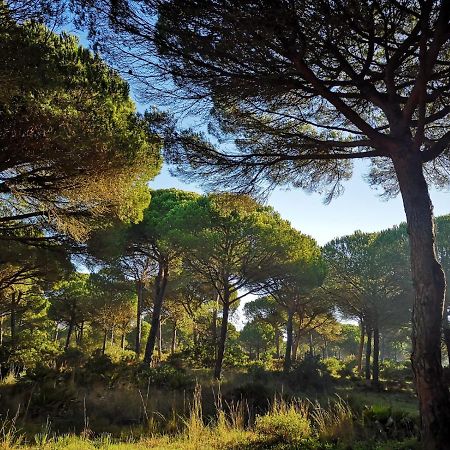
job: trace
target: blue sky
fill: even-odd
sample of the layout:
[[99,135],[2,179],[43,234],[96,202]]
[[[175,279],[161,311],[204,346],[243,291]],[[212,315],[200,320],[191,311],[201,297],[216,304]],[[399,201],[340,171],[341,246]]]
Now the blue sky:
[[[368,172],[367,163],[359,162],[355,167],[353,178],[345,184],[345,191],[342,195],[327,205],[323,204],[323,197],[316,193],[309,194],[297,189],[288,190],[276,189],[269,197],[268,202],[273,207],[298,230],[311,236],[321,245],[336,237],[351,234],[356,230],[367,231],[376,231],[391,227],[405,220],[402,201],[400,197],[388,200],[381,199],[378,191],[368,185],[362,177]],[[150,184],[152,188],[166,188],[173,187],[201,192],[200,187],[193,184],[186,184],[170,175],[166,167]],[[450,213],[450,193],[446,191],[439,191],[432,189],[431,195],[434,206],[435,215],[441,215]]]

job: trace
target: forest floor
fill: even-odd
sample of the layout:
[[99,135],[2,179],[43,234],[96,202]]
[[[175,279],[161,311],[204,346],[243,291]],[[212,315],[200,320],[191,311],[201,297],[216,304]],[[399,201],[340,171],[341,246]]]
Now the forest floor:
[[231,370],[220,385],[212,381],[209,372],[194,370],[195,385],[190,387],[177,378],[178,386],[155,387],[148,385],[146,389],[122,383],[109,386],[99,383],[91,383],[87,386],[78,385],[71,380],[58,385],[53,379],[48,385],[1,383],[0,390],[4,410],[15,411],[2,414],[3,424],[0,430],[0,449],[82,450],[86,449],[125,450],[145,449],[178,450],[302,449],[307,450],[396,450],[417,448],[418,413],[417,401],[410,385],[404,383],[399,387],[387,387],[387,382],[375,390],[363,380],[331,379],[324,385],[311,386],[306,389],[294,386],[276,374],[263,372],[256,375]]

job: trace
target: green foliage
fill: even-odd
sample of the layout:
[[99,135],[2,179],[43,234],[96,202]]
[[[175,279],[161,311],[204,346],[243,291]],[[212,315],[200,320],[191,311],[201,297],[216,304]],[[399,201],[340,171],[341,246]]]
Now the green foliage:
[[2,198],[9,200],[1,212],[7,222],[16,218],[25,223],[36,224],[36,219],[43,219],[54,228],[81,238],[100,223],[108,223],[112,217],[130,221],[142,220],[142,211],[148,205],[150,198],[146,183],[159,172],[161,140],[150,130],[157,117],[138,115],[130,98],[128,85],[96,55],[81,47],[76,38],[65,33],[57,35],[42,25],[30,22],[18,24],[0,15],[0,77],[3,87],[0,97],[0,116],[3,124],[0,136],[0,148],[9,155],[0,169],[2,174],[10,174],[0,187]]
[[270,411],[266,414],[262,416],[257,416],[255,424],[255,431],[267,437],[272,439],[276,442],[280,442],[293,444],[297,444],[311,435],[311,425],[307,413],[307,409],[305,405],[300,403],[299,404],[293,403],[289,404],[281,400],[275,400]]
[[194,378],[185,371],[179,368],[176,368],[169,364],[164,364],[154,368],[150,368],[147,366],[140,367],[137,373],[138,378],[144,387],[147,384],[151,386],[162,388],[166,388],[170,390],[177,389],[181,390],[186,389],[192,389],[195,384]]
[[380,363],[380,373],[382,377],[387,380],[403,381],[407,380],[412,382],[413,374],[410,361],[397,362],[390,360],[385,360]]
[[292,370],[288,373],[287,378],[288,382],[291,386],[305,390],[312,389],[319,392],[322,391],[326,391],[331,385],[331,376],[327,369],[327,366],[321,361],[319,357],[308,354],[306,354],[303,360],[297,362]]
[[336,378],[340,376],[345,366],[344,362],[335,358],[326,358],[322,360],[323,365],[325,366],[326,370],[331,376],[336,377]]

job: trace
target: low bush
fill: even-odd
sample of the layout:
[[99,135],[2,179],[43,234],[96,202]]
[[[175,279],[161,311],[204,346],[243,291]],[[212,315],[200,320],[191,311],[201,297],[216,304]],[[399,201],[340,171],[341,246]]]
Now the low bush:
[[413,375],[410,361],[397,362],[390,360],[385,360],[380,363],[380,374],[381,378],[389,380],[400,381],[412,381]]
[[333,357],[329,357],[331,358],[326,358],[321,361],[324,365],[329,374],[334,377],[337,378],[341,376],[341,372],[344,368],[345,366],[344,362]]
[[277,442],[290,443],[294,444],[300,442],[304,439],[310,437],[311,433],[311,426],[308,417],[308,409],[305,403],[296,402],[288,403],[280,399],[273,402],[271,410],[267,414],[258,416],[255,423],[255,431],[267,438],[272,439]]
[[195,379],[184,370],[177,368],[169,364],[163,364],[153,368],[146,365],[141,365],[137,371],[137,378],[140,384],[147,385],[155,387],[166,388],[174,390],[181,389],[192,389],[195,384]]
[[319,392],[323,392],[330,388],[332,382],[332,378],[325,364],[321,361],[319,357],[308,354],[303,359],[297,363],[287,377],[288,384],[294,389],[309,390],[313,390]]

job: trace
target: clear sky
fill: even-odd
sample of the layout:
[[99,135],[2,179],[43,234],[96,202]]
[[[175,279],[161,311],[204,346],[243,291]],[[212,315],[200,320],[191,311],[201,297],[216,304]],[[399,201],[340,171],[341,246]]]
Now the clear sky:
[[[356,230],[367,231],[376,231],[391,227],[405,220],[402,202],[400,197],[388,200],[381,199],[378,191],[368,185],[363,177],[368,171],[364,162],[359,162],[355,167],[354,174],[351,180],[346,183],[344,193],[326,206],[323,202],[323,198],[317,193],[308,194],[298,189],[286,190],[277,189],[269,196],[268,203],[278,211],[282,217],[290,221],[296,229],[313,237],[321,245],[336,237],[350,234]],[[172,187],[201,192],[198,186],[191,184],[186,184],[170,175],[166,167],[150,184],[152,188],[167,188]],[[432,190],[431,195],[436,215],[450,214],[450,192]]]

